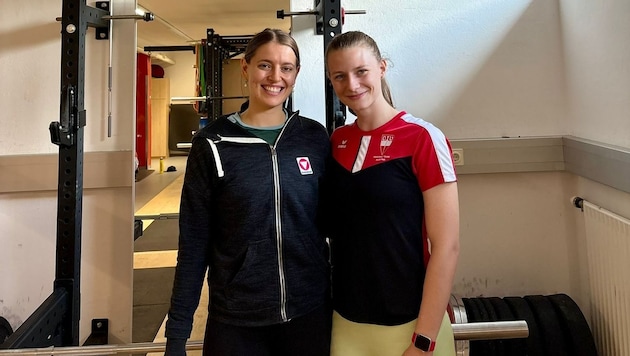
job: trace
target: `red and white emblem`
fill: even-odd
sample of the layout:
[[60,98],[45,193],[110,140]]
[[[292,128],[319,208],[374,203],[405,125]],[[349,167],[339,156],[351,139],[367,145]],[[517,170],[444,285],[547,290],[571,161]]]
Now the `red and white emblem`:
[[380,152],[382,156],[384,155],[386,150],[390,147],[394,139],[394,135],[390,134],[383,134],[381,138],[380,147]]
[[297,157],[296,160],[301,174],[304,175],[313,174],[313,171],[308,157]]

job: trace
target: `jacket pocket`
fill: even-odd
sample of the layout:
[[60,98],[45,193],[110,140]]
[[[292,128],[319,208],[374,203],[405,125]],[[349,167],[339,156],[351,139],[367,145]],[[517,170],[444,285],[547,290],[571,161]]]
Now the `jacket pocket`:
[[269,240],[265,240],[252,243],[248,246],[242,265],[234,277],[225,288],[226,305],[227,309],[238,311],[258,310],[278,307],[279,303],[279,288],[278,261],[274,243]]
[[292,248],[285,249],[285,267],[288,286],[288,296],[291,298],[311,298],[325,294],[330,280],[330,269],[328,259],[328,246],[324,240],[318,240],[320,237],[309,234],[302,234],[293,237]]

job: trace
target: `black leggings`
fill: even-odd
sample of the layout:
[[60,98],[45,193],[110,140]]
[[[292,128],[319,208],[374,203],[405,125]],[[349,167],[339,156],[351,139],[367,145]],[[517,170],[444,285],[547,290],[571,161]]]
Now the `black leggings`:
[[203,349],[203,356],[329,356],[330,350],[331,328],[331,309],[325,305],[305,315],[284,323],[259,327],[242,327],[225,324],[209,319],[206,326],[205,339]]

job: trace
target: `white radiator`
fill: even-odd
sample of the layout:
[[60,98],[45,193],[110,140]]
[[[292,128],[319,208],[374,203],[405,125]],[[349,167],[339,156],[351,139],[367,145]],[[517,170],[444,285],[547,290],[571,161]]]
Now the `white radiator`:
[[583,201],[583,208],[585,219],[588,264],[591,299],[591,327],[600,356],[630,356],[630,220],[615,214],[589,202]]

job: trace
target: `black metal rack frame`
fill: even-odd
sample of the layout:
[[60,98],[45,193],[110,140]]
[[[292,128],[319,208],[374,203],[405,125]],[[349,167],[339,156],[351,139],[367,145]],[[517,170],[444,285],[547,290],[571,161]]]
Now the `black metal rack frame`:
[[[316,0],[316,9],[319,9],[319,14],[316,18],[316,23],[317,33],[323,35],[324,39],[324,54],[328,45],[334,37],[342,33],[342,23],[343,25],[341,1],[337,0]],[[346,120],[346,106],[342,104],[336,95],[328,76],[324,72],[325,80],[325,89],[326,125],[330,135],[336,128],[344,125]]]
[[222,67],[225,60],[230,59],[244,52],[249,41],[254,35],[232,36],[221,36],[215,33],[214,29],[210,28],[207,31],[207,38],[203,41],[205,53],[204,60],[204,72],[206,80],[206,93],[205,110],[202,111],[207,114],[210,121],[214,120],[222,115],[223,108],[222,95]]
[[52,293],[0,347],[4,349],[29,348],[55,346],[77,346],[79,342],[81,241],[83,184],[84,130],[86,123],[86,112],[84,108],[85,66],[85,44],[88,27],[96,28],[96,39],[108,39],[109,21],[102,18],[109,15],[109,1],[97,2],[98,8],[88,7],[85,0],[63,0],[61,24],[61,80],[60,121],[51,123],[49,128],[52,142],[59,146],[58,173],[58,193],[56,259],[55,277]]

